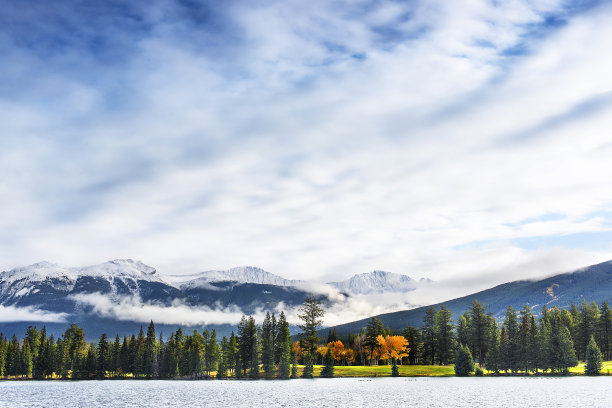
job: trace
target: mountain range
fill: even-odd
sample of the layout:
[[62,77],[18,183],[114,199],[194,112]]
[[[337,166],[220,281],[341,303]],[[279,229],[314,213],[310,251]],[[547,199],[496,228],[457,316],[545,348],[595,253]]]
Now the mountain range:
[[[240,315],[279,310],[296,310],[310,294],[318,297],[326,308],[332,308],[339,302],[346,308],[352,304],[346,301],[354,298],[363,300],[370,295],[383,295],[386,299],[410,298],[410,292],[418,289],[435,291],[435,283],[427,279],[415,280],[405,275],[379,271],[355,275],[347,280],[320,284],[299,280],[290,280],[252,266],[202,272],[185,275],[162,275],[156,269],[141,262],[128,259],[118,259],[98,265],[82,267],[65,267],[47,262],[41,262],[25,267],[16,268],[0,273],[0,333],[23,333],[29,324],[46,325],[49,332],[60,335],[69,323],[75,322],[83,326],[90,339],[94,339],[103,332],[125,334],[135,332],[152,313],[160,331],[168,333],[178,327],[215,328],[220,335],[228,334],[236,326],[213,317],[226,314]],[[473,300],[478,299],[494,317],[502,317],[509,304],[519,310],[527,302],[537,315],[543,306],[565,308],[584,299],[597,302],[612,301],[612,260],[575,271],[537,280],[523,280],[506,283],[489,289],[433,305],[438,307],[444,304],[456,317],[467,310]],[[406,325],[421,326],[426,306],[422,306],[378,315],[385,325],[394,330],[402,330]],[[367,324],[369,318],[335,326],[339,335],[358,332]],[[26,310],[26,317],[10,316]],[[167,316],[170,312],[176,321],[169,322]],[[369,299],[382,299],[375,296]]]
[[[169,308],[183,306],[181,313],[193,313],[200,310],[225,311],[229,310],[249,314],[267,310],[272,311],[279,307],[294,308],[302,304],[307,295],[315,295],[327,306],[334,302],[319,285],[314,286],[304,281],[286,279],[258,268],[249,266],[229,269],[208,271],[185,275],[162,275],[156,269],[141,262],[128,259],[118,259],[98,265],[82,267],[64,267],[48,262],[41,262],[0,273],[0,306],[40,311],[64,316],[63,320],[80,323],[93,337],[103,331],[114,332],[113,323],[118,323],[132,333],[142,322],[129,322],[122,317],[117,319],[118,312],[101,311],[99,305],[101,295],[113,304],[120,305],[127,299],[131,299],[131,304],[143,304]],[[387,272],[377,271],[368,274],[357,275],[346,281],[329,283],[329,288],[336,288],[346,297],[366,293],[403,292],[414,290],[419,283],[406,276]],[[43,325],[40,321],[14,321],[10,318],[0,322],[0,332],[23,331],[30,324]],[[61,323],[46,322],[47,328],[62,327]],[[169,326],[168,332],[176,327]],[[186,317],[185,322],[193,321]],[[207,322],[200,322],[200,327]]]

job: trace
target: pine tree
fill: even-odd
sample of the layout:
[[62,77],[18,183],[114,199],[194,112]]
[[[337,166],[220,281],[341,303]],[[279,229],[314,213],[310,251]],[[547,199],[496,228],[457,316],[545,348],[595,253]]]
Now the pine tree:
[[107,339],[106,333],[103,333],[100,338],[97,349],[97,376],[101,379],[105,378],[106,373],[109,369],[110,351]]
[[495,372],[497,375],[502,368],[501,359],[501,334],[498,326],[495,320],[492,319],[489,326],[490,326],[488,337],[489,339],[489,343],[487,347],[486,364],[486,369]]
[[303,331],[301,338],[302,348],[305,350],[308,357],[305,361],[306,364],[305,373],[311,377],[312,377],[314,369],[313,364],[314,353],[315,353],[319,340],[317,333],[318,328],[323,324],[324,311],[321,306],[321,302],[314,297],[308,296],[299,310],[298,317],[303,323],[297,326]]
[[121,376],[125,376],[130,370],[130,353],[128,339],[125,335],[124,337],[120,351],[120,359],[121,363],[119,368],[121,372]]
[[304,369],[302,374],[302,378],[313,378],[314,376],[314,368],[313,364],[312,355],[308,353],[307,353],[304,358]]
[[120,339],[118,334],[116,334],[115,340],[111,348],[111,356],[110,369],[116,377],[119,373],[121,368],[121,363],[120,356],[121,346]]
[[456,339],[458,344],[470,345],[470,329],[469,322],[470,317],[468,312],[463,313],[465,314],[460,315],[457,320],[457,324],[456,328],[457,334]]
[[487,346],[489,341],[487,336],[489,332],[489,319],[485,312],[485,308],[478,300],[474,300],[471,304],[469,309],[470,321],[470,343],[473,348],[474,356],[475,360],[483,367],[485,364],[485,358],[487,351]]
[[2,333],[0,333],[0,377],[4,377],[5,375],[5,371],[6,355],[8,343],[6,339]]
[[382,321],[376,317],[372,317],[368,323],[366,327],[365,335],[364,340],[364,346],[368,352],[368,361],[371,366],[373,359],[376,352],[379,347],[378,340],[378,336],[384,335],[384,329]]
[[509,306],[507,309],[503,326],[505,329],[505,336],[503,339],[505,342],[505,346],[503,349],[503,353],[504,369],[509,370],[514,373],[518,370],[520,362],[518,338],[519,330],[516,314],[512,306]]
[[403,335],[406,339],[410,347],[408,354],[408,363],[412,365],[417,364],[421,362],[421,353],[422,351],[420,330],[414,327],[408,326],[403,330]]
[[147,330],[147,332],[143,347],[142,356],[142,360],[143,364],[142,371],[144,375],[148,378],[150,378],[157,375],[157,371],[156,346],[156,338],[155,327],[153,321],[151,320]]
[[33,356],[29,342],[25,340],[23,345],[21,354],[20,373],[22,377],[29,378],[32,376],[33,364]]
[[577,332],[576,339],[577,337],[576,350],[578,358],[585,359],[586,349],[591,336],[595,333],[595,329],[597,322],[599,319],[599,311],[596,304],[589,305],[587,301],[583,299],[579,307],[579,313],[577,325]]
[[395,360],[393,362],[392,368],[392,372],[391,376],[394,377],[400,377],[399,370],[398,366]]
[[518,367],[523,370],[527,374],[530,370],[532,365],[530,358],[530,327],[533,316],[530,307],[526,303],[520,313],[520,317],[519,322],[517,344],[518,361],[517,362]]
[[436,346],[435,346],[438,362],[442,365],[450,364],[452,361],[454,356],[455,340],[453,334],[452,312],[450,312],[443,304],[435,316],[435,340]]
[[334,375],[334,359],[332,355],[331,350],[329,347],[325,356],[324,365],[320,375],[322,377],[328,378],[332,378]]
[[213,329],[209,339],[206,345],[205,352],[205,370],[210,377],[210,373],[218,369],[219,355],[219,351],[216,339],[216,331]]
[[472,357],[471,353],[468,347],[462,344],[457,350],[455,357],[455,372],[456,376],[469,376],[470,373],[474,371],[474,361]]
[[607,302],[603,302],[600,309],[600,315],[598,323],[598,335],[599,339],[598,343],[603,355],[603,357],[606,361],[612,359],[612,312]]
[[436,355],[436,342],[435,321],[435,317],[437,312],[434,306],[430,306],[425,309],[425,315],[423,319],[423,325],[421,329],[423,345],[423,351],[424,363],[434,364]]
[[228,345],[227,356],[227,365],[231,372],[233,371],[236,375],[240,370],[239,366],[238,353],[238,345],[237,338],[232,330]]
[[291,342],[291,336],[289,330],[289,325],[283,312],[281,312],[278,323],[278,332],[277,341],[279,356],[279,378],[286,379],[290,377]]
[[591,338],[587,346],[586,355],[586,359],[585,374],[591,376],[595,376],[600,375],[603,363],[602,354],[593,336]]
[[274,353],[274,327],[270,313],[267,312],[262,325],[261,345],[262,349],[262,354],[261,358],[265,375],[268,378],[272,378],[274,374],[274,362],[275,358]]
[[293,379],[297,379],[298,377],[297,357],[294,353],[293,355],[293,359],[291,373],[291,378]]

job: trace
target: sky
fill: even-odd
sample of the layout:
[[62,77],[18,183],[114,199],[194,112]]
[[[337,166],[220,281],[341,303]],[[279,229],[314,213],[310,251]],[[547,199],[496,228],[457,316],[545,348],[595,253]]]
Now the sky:
[[612,54],[612,6],[603,1],[296,1],[233,1],[159,0],[147,2],[109,1],[0,1],[0,270],[45,260],[71,266],[94,264],[117,258],[137,258],[168,275],[252,265],[291,279],[338,280],[377,269],[475,286],[553,274],[612,259]]

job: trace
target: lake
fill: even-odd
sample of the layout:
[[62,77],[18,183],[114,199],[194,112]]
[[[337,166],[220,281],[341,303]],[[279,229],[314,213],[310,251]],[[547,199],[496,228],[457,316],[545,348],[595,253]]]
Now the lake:
[[612,405],[612,377],[573,377],[561,378],[539,377],[452,378],[347,378],[277,381],[171,381],[145,380],[64,382],[56,381],[10,381],[0,382],[0,407],[47,407],[70,406],[94,407],[103,406],[141,407],[188,406],[249,407],[268,406],[296,407],[336,407],[340,406],[361,407],[472,407],[484,406],[507,407],[523,406],[536,407],[564,406],[573,407],[603,407]]

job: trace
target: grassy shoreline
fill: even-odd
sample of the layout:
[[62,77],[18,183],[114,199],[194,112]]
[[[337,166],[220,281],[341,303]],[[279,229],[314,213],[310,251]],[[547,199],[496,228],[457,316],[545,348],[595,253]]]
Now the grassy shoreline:
[[[376,378],[391,377],[391,365],[379,365],[377,366],[334,366],[334,378]],[[454,365],[398,365],[400,377],[416,378],[419,377],[455,377]],[[516,374],[507,374],[503,373],[496,375],[492,372],[485,370],[485,377],[501,377],[505,376],[512,377],[559,377],[558,375],[554,375],[542,373],[526,375],[522,373]],[[570,368],[570,376],[580,376],[584,375],[585,362],[581,362],[578,366]],[[601,372],[602,376],[607,376],[612,375],[612,361],[604,361]],[[216,379],[214,375],[210,377],[195,378],[183,378],[165,379],[168,380],[212,380]],[[38,381],[38,380],[19,378],[0,378],[0,381]],[[125,377],[115,378],[107,378],[103,380],[136,380],[145,378],[136,378],[129,375]],[[319,378],[323,365],[314,365],[314,374],[315,378]],[[46,380],[55,381],[74,381],[69,379],[52,378]],[[298,377],[301,377],[304,366],[299,365],[298,368]],[[226,380],[236,380],[234,376],[223,379]],[[243,378],[240,380],[249,380],[249,378]],[[265,379],[262,372],[261,379]]]

